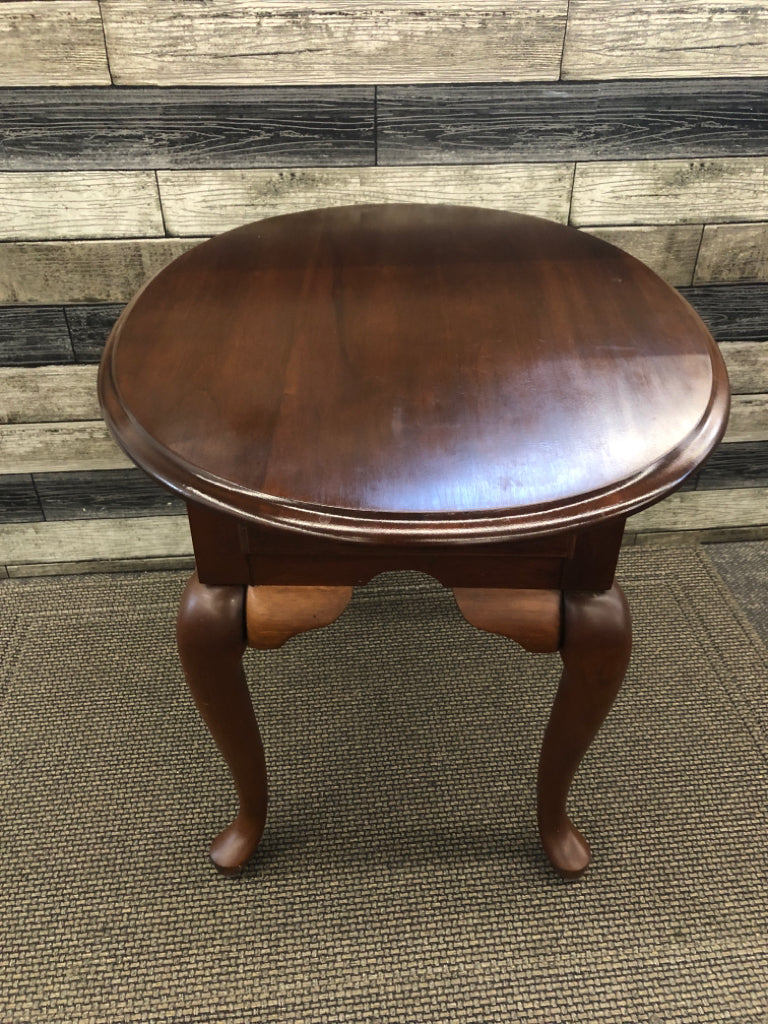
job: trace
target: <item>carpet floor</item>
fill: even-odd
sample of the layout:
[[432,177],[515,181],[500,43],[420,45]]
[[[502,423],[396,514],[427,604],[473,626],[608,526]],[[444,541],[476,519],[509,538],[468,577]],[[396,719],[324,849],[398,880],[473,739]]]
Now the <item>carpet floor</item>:
[[563,882],[546,865],[535,834],[535,772],[538,747],[558,677],[558,656],[528,655],[507,640],[480,633],[461,620],[450,595],[424,576],[390,575],[361,590],[336,624],[268,653],[247,652],[247,666],[270,765],[271,811],[263,844],[249,869],[236,881],[218,876],[205,859],[208,840],[234,813],[229,779],[186,693],[174,646],[174,616],[183,581],[178,573],[7,580],[0,582],[0,777],[3,813],[0,906],[0,1020],[5,1024],[202,1022],[596,1022],[768,1022],[768,652],[702,549],[626,550],[619,575],[635,615],[635,649],[627,681],[574,784],[570,810],[593,844],[594,864],[579,882]]

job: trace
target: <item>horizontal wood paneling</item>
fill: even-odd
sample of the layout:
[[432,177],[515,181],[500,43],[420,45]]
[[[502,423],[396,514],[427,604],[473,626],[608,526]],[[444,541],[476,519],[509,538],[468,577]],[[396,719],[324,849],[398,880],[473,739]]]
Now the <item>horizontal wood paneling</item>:
[[69,363],[74,361],[74,354],[64,310],[60,307],[24,307],[0,308],[0,366],[29,366],[50,363]]
[[62,422],[80,420],[93,420],[101,417],[96,391],[96,366],[44,366],[36,368],[0,368],[0,423]]
[[33,563],[81,562],[110,559],[189,556],[193,552],[186,516],[162,516],[120,520],[108,519],[88,521],[0,524],[0,565]]
[[381,87],[377,95],[378,159],[383,164],[474,163],[581,160],[763,155],[768,147],[768,79],[719,82],[683,81],[665,82],[558,83]]
[[45,303],[126,303],[144,283],[173,259],[203,239],[168,239],[164,238],[98,241],[38,242],[0,242],[0,304]]
[[763,75],[768,67],[768,7],[760,0],[695,0],[643,0],[639,3],[611,0],[571,0],[561,76],[566,79],[679,78],[689,75],[708,77]]
[[145,171],[84,171],[80,172],[0,172],[0,240],[140,237],[163,235],[164,229],[154,173]]
[[15,424],[0,426],[0,467],[5,474],[61,472],[59,471],[85,471],[103,469],[122,469],[133,465],[112,440],[105,424],[99,420],[82,422]]
[[765,281],[768,277],[768,223],[751,224],[728,224],[706,225],[703,235],[701,249],[697,262],[694,283],[699,284],[744,280]]
[[365,165],[374,163],[374,87],[324,88],[304,89],[93,89],[87,90],[48,89],[0,91],[0,170],[51,170],[193,168],[306,165]]
[[83,85],[110,85],[110,77],[99,7],[97,0],[56,0],[17,2],[4,1],[0,7],[0,86]]
[[0,577],[20,578],[46,576],[109,572],[114,573],[130,572],[163,571],[171,570],[191,572],[194,567],[194,560],[191,554],[186,556],[169,556],[114,558],[106,557],[84,561],[28,562],[7,566],[0,566]]
[[707,325],[715,338],[720,341],[760,340],[768,338],[768,283],[681,288],[680,293],[690,302]]
[[768,220],[768,157],[685,160],[647,160],[643,161],[579,163],[576,168],[570,217],[573,225],[604,225],[743,221]]
[[352,169],[311,169],[204,171],[159,171],[158,176],[167,228],[172,235],[211,235],[259,218],[306,209],[369,202],[413,202],[454,203],[505,209],[525,208],[529,212],[563,222],[567,219],[573,169],[571,164],[524,164],[507,166],[383,167]]
[[0,523],[42,521],[44,517],[34,482],[30,473],[0,476]]
[[732,397],[729,422],[725,437],[725,442],[768,441],[768,395],[762,394],[755,395],[737,395]]
[[732,395],[747,394],[768,393],[768,342],[727,342],[720,345],[728,371]]
[[696,530],[768,525],[768,488],[747,488],[734,490],[713,490],[676,493],[669,496],[660,503],[632,517],[630,527],[635,532],[651,531]]
[[696,490],[735,489],[753,487],[768,488],[768,442],[745,442],[741,443],[722,444],[713,454],[698,475]]
[[[47,473],[34,475],[34,484],[45,519],[49,521],[84,520],[99,518],[133,518],[141,516],[184,515],[186,510],[182,500],[137,469],[108,471]],[[5,481],[0,481],[1,490]]]
[[602,227],[583,229],[589,233],[601,238],[628,252],[645,263],[671,285],[676,286],[691,285],[702,233],[702,225],[663,225],[657,226]]
[[269,4],[237,0],[168,0],[160,5],[153,0],[101,0],[111,68],[116,85],[269,85],[435,81],[541,80],[558,79],[568,0],[487,0],[481,3],[444,2],[428,4],[412,0],[385,3],[369,0],[311,3],[282,0]]
[[119,305],[77,306],[66,307],[65,312],[76,363],[96,363],[100,360],[106,340],[114,324],[124,307]]

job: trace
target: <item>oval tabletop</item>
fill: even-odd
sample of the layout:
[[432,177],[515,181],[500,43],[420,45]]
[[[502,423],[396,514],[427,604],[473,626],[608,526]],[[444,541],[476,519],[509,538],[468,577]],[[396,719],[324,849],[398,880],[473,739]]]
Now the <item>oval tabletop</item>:
[[538,218],[465,207],[393,204],[322,209],[264,220],[212,239],[181,256],[149,282],[122,314],[109,339],[101,367],[100,392],[104,414],[118,441],[137,464],[187,498],[260,522],[342,538],[398,542],[489,540],[549,533],[636,511],[670,492],[705,459],[724,431],[728,408],[728,380],[716,345],[688,303],[643,264],[602,240]]

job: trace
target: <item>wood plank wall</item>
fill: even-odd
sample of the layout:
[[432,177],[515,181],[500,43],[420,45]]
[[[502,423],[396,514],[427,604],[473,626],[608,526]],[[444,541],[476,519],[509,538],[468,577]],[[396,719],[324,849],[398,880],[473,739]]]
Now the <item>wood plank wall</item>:
[[187,564],[191,549],[181,503],[132,469],[102,426],[94,394],[95,369],[109,326],[141,282],[196,241],[251,219],[309,206],[377,200],[471,203],[541,214],[612,240],[644,259],[690,300],[721,343],[735,395],[729,435],[711,461],[680,493],[633,519],[629,543],[768,536],[768,5],[751,0],[645,0],[641,5],[612,0],[496,0],[482,3],[278,0],[270,5],[239,0],[13,0],[0,4],[0,574],[21,575],[83,569]]

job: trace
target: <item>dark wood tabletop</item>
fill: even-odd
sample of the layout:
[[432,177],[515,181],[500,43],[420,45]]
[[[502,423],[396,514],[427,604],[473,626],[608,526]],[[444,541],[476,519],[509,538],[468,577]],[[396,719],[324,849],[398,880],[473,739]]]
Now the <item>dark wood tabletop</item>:
[[189,499],[250,520],[330,537],[391,543],[462,542],[543,535],[638,511],[667,494],[701,463],[723,434],[728,410],[728,381],[717,347],[695,313],[678,294],[639,261],[595,237],[539,219],[486,209],[395,204],[331,208],[264,220],[220,236],[181,256],[149,283],[124,312],[111,334],[101,371],[100,389],[105,415],[120,443],[141,467]]

